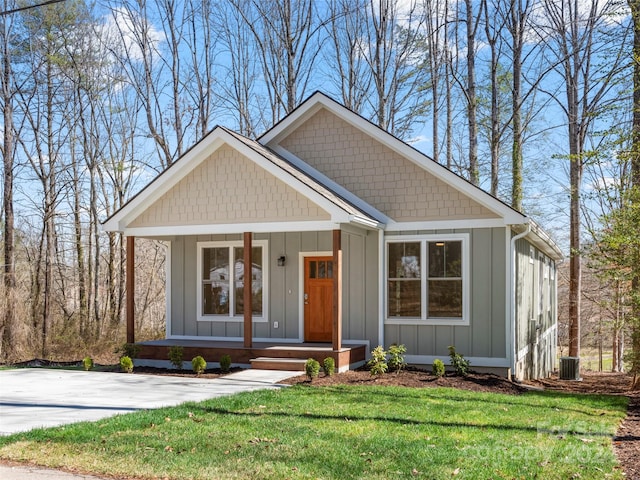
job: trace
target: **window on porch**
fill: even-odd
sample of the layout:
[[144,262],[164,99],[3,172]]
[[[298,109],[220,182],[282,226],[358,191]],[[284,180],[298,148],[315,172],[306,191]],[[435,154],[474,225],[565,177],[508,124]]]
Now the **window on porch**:
[[198,247],[198,320],[224,320],[241,321],[245,309],[243,292],[247,281],[251,281],[252,297],[251,311],[254,317],[264,317],[265,308],[265,286],[266,245],[255,241],[252,250],[252,270],[249,278],[245,275],[244,262],[244,248],[240,242],[199,242]]

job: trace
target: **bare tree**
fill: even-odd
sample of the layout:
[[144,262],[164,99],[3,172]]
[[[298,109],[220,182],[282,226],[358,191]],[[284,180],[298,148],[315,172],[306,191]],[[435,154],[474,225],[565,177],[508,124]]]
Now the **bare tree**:
[[271,118],[267,121],[262,111],[260,97],[257,91],[257,84],[260,68],[255,58],[258,54],[255,49],[254,34],[242,15],[235,6],[225,3],[220,8],[220,17],[213,20],[215,29],[220,33],[220,42],[228,58],[226,70],[227,74],[222,76],[223,80],[219,83],[224,92],[220,97],[220,101],[235,118],[238,128],[238,132],[249,137],[255,137],[262,130],[271,125]]
[[313,76],[314,66],[320,50],[319,32],[321,28],[318,19],[314,0],[229,0],[236,9],[252,32],[255,45],[255,53],[259,59],[271,113],[270,125],[275,124],[283,115],[292,111],[305,95]]
[[211,128],[210,123],[213,117],[216,99],[214,90],[218,82],[216,78],[215,60],[218,45],[215,30],[221,25],[213,18],[218,11],[223,9],[224,2],[219,7],[213,8],[211,2],[204,0],[187,0],[185,7],[185,31],[186,44],[190,46],[191,61],[189,65],[190,73],[182,82],[185,86],[185,96],[190,99],[191,106],[195,111],[196,118],[195,133],[195,141],[199,140],[207,134]]
[[177,156],[170,144],[169,128],[174,124],[166,115],[164,102],[162,100],[166,79],[160,44],[164,37],[153,26],[151,13],[146,0],[133,0],[112,6],[112,22],[119,35],[119,39],[112,47],[111,54],[119,60],[122,70],[126,74],[129,85],[135,89],[144,110],[148,135],[155,143],[160,168],[165,168],[171,165]]
[[478,10],[474,12],[474,6],[478,2],[473,2],[473,0],[463,0],[464,11],[463,22],[465,27],[466,45],[465,43],[466,55],[466,78],[464,92],[467,108],[467,117],[469,150],[468,159],[468,178],[476,186],[479,182],[478,147],[478,134],[477,113],[476,72],[475,59],[477,54],[476,49],[476,40],[478,28],[482,17],[482,10],[487,7],[484,1],[480,2]]
[[[569,157],[570,205],[570,273],[569,292],[570,342],[569,355],[578,357],[580,353],[581,250],[581,193],[583,169],[588,159],[585,150],[585,139],[598,114],[614,100],[608,97],[623,61],[624,44],[615,43],[612,50],[606,23],[609,15],[615,11],[616,5],[609,1],[592,0],[586,4],[575,0],[544,0],[542,4],[543,10],[539,20],[538,31],[549,49],[550,63],[559,65],[555,72],[562,80],[564,99],[559,93],[551,92],[553,98],[566,116]],[[598,55],[608,58],[606,62],[595,62]]]
[[[13,355],[12,349],[16,342],[14,336],[14,329],[16,321],[16,286],[14,228],[14,201],[13,197],[15,149],[14,124],[14,111],[13,107],[15,91],[13,79],[12,52],[13,20],[7,16],[1,16],[0,21],[0,46],[2,58],[2,70],[0,77],[1,96],[3,119],[3,139],[1,149],[3,160],[3,224],[3,258],[4,312],[0,322],[0,357],[5,360]],[[14,3],[5,0],[3,4],[3,10],[9,9]]]
[[326,62],[332,69],[328,77],[337,84],[343,104],[352,111],[364,115],[365,101],[371,90],[372,72],[367,66],[364,55],[368,47],[365,42],[366,34],[368,0],[331,0],[329,7],[329,18],[327,27],[330,49],[326,56]]
[[372,75],[374,91],[368,100],[372,110],[372,120],[380,127],[401,138],[409,134],[412,126],[422,114],[425,106],[417,94],[419,88],[423,87],[427,70],[419,64],[422,60],[420,34],[425,20],[424,13],[415,0],[401,6],[398,0],[369,0],[367,9],[369,17],[366,27],[368,47],[363,53]]

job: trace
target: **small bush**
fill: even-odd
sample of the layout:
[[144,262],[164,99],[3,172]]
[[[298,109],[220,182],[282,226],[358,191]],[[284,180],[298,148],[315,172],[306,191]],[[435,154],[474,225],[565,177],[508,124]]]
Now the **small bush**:
[[207,365],[207,363],[202,356],[197,356],[192,359],[192,368],[194,372],[197,376],[198,375],[202,374],[206,369]]
[[83,366],[85,371],[89,371],[93,369],[94,367],[94,363],[91,357],[87,356],[83,359]]
[[335,372],[335,361],[332,357],[328,357],[323,360],[323,365],[322,363],[324,373],[328,376],[332,376]]
[[435,377],[440,377],[444,376],[445,372],[445,366],[441,359],[435,359],[433,362],[432,369],[433,375],[437,376]]
[[307,377],[311,380],[312,380],[318,377],[320,368],[320,365],[318,361],[312,358],[310,358],[306,361],[305,366],[305,370]]
[[140,350],[140,346],[134,343],[126,343],[115,349],[115,353],[121,356],[126,356],[132,359],[138,356]]
[[457,376],[466,376],[469,372],[469,368],[470,364],[469,360],[465,359],[464,356],[456,352],[454,346],[448,346],[449,353],[451,360],[451,364]]
[[174,368],[178,370],[182,370],[183,366],[184,348],[176,345],[169,348],[168,356],[170,361]]
[[371,375],[382,375],[388,370],[388,366],[386,358],[387,353],[381,345],[379,345],[371,352],[372,358],[369,360],[368,365],[369,366]]
[[131,357],[125,355],[120,358],[120,366],[122,371],[128,373],[132,373],[134,368],[134,365],[132,360]]
[[394,344],[389,347],[388,354],[389,357],[388,364],[389,369],[397,373],[406,367],[406,363],[404,360],[404,353],[406,353],[406,346],[402,344],[400,345]]
[[231,359],[230,355],[226,354],[220,358],[220,367],[222,372],[227,373],[230,371],[231,365]]

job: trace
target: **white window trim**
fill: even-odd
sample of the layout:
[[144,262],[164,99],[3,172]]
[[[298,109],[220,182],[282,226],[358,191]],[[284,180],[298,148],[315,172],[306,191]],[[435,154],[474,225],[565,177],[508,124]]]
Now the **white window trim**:
[[[470,325],[470,300],[471,296],[470,287],[470,253],[469,234],[454,234],[396,235],[385,237],[384,250],[384,258],[388,258],[388,243],[421,242],[421,293],[422,297],[421,306],[421,318],[403,317],[388,317],[388,261],[385,261],[384,270],[384,312],[385,324],[394,325],[432,325],[465,326]],[[462,247],[462,318],[449,318],[427,317],[427,293],[425,284],[428,280],[427,275],[427,243],[439,241],[462,241]]]
[[[214,248],[227,247],[232,250],[235,247],[244,247],[243,241],[208,241],[204,242],[197,242],[196,294],[196,313],[197,321],[202,322],[231,322],[240,323],[244,321],[244,315],[202,315],[202,253],[204,248]],[[253,322],[260,323],[264,323],[268,322],[268,289],[269,269],[268,240],[252,240],[252,247],[258,246],[262,247],[262,255],[263,301],[263,312],[261,316],[252,315]],[[232,281],[230,281],[230,292],[235,289],[235,285],[231,288]],[[231,301],[229,305],[234,305]]]

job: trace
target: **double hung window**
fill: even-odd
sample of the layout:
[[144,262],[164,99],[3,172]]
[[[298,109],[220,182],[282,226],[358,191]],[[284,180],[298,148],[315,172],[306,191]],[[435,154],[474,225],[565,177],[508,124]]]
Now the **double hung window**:
[[264,317],[266,292],[265,291],[265,267],[266,243],[254,240],[252,247],[252,267],[249,275],[245,274],[244,261],[244,247],[242,242],[202,242],[198,244],[198,269],[197,276],[199,284],[198,289],[198,320],[241,320],[245,310],[244,299],[244,287],[249,284],[252,291],[252,302],[251,309],[253,317]]
[[469,293],[468,280],[468,237],[465,233],[442,237],[434,236],[401,237],[389,239],[387,243],[387,281],[386,300],[388,321],[404,323],[420,322],[438,324],[468,324],[467,310]]

